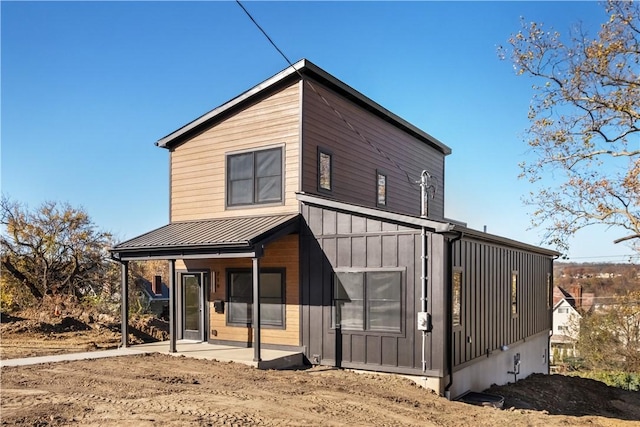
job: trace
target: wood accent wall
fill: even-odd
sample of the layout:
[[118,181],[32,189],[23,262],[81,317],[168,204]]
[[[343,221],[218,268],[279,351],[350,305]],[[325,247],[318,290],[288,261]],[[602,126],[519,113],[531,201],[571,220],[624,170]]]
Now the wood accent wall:
[[[262,343],[269,344],[296,346],[300,345],[299,323],[300,319],[299,282],[299,240],[298,235],[289,235],[267,245],[264,256],[260,261],[260,266],[266,268],[285,268],[285,328],[261,327],[261,333]],[[208,332],[209,340],[235,341],[241,343],[249,343],[253,341],[251,328],[226,325],[226,292],[227,288],[226,279],[226,269],[235,268],[252,268],[252,260],[247,258],[236,258],[234,259],[221,259],[187,260],[177,263],[176,269],[210,269],[212,277],[216,275],[217,287],[215,293],[210,293],[208,300],[209,307]],[[215,313],[213,306],[213,300],[225,300],[225,314]]]
[[[553,262],[551,257],[490,243],[465,238],[454,245],[453,266],[462,268],[461,301],[461,325],[454,328],[453,334],[454,354],[454,367],[494,352],[499,352],[502,345],[511,345],[534,335],[547,332],[551,327],[551,315],[547,300],[548,274],[552,274]],[[518,272],[517,316],[512,316],[511,299],[511,280],[513,270]]]
[[[191,220],[238,216],[286,213],[299,211],[295,195],[299,185],[300,97],[300,83],[296,82],[224,120],[172,150],[170,155],[171,221]],[[284,200],[282,204],[225,209],[226,166],[225,153],[264,148],[283,144],[285,161],[284,171]]]
[[[421,171],[426,170],[437,178],[437,188],[434,199],[430,199],[429,217],[435,219],[442,219],[444,215],[444,154],[406,133],[377,116],[315,82],[311,83],[318,92],[317,94],[306,80],[303,90],[303,140],[302,191],[312,194],[323,194],[341,201],[372,207],[376,207],[376,169],[380,169],[387,174],[387,210],[413,215],[420,215],[420,187],[414,182],[420,180]],[[318,176],[318,145],[333,152],[333,189],[331,193],[319,192],[317,184]],[[409,174],[409,178],[388,159],[353,131],[318,94],[319,93],[359,132]]]

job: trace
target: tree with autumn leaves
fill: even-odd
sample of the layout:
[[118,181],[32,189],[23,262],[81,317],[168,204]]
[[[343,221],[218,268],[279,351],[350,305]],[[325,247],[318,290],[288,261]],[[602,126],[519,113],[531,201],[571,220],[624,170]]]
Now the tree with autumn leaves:
[[[114,242],[111,234],[98,228],[84,209],[74,207],[67,203],[48,201],[33,209],[3,196],[0,200],[0,218],[3,228],[0,238],[0,296],[4,311],[13,303],[21,307],[39,306],[47,296],[70,298],[80,301],[87,296],[92,296],[92,301],[107,301],[116,302],[120,297],[120,265],[111,258],[109,251]],[[141,313],[145,309],[143,288],[154,275],[161,275],[164,281],[168,281],[168,263],[164,261],[130,262],[129,274],[131,307]]]
[[498,49],[501,56],[512,60],[517,74],[532,77],[536,82],[529,113],[531,124],[526,137],[534,160],[521,163],[521,175],[537,186],[524,201],[534,208],[532,226],[545,228],[545,242],[565,252],[569,246],[569,239],[579,230],[594,224],[611,226],[613,241],[631,243],[635,250],[640,250],[640,5],[630,1],[609,1],[604,6],[608,18],[596,35],[587,34],[579,27],[566,37],[540,23],[523,21],[521,30],[509,39],[510,47]]
[[84,210],[69,205],[49,201],[41,204],[38,208],[30,210],[19,203],[4,197],[0,200],[1,221],[4,229],[0,239],[1,246],[0,259],[3,283],[8,286],[27,291],[34,300],[39,301],[46,295],[72,295],[78,297],[88,294],[98,294],[109,278],[108,250],[112,242],[110,233],[99,230]]

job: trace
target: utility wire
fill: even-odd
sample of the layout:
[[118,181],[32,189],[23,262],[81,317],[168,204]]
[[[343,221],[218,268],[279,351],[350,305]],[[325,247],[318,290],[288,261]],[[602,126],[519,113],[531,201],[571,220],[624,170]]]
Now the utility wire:
[[[357,135],[362,140],[371,147],[378,153],[386,159],[397,169],[405,175],[409,184],[414,187],[418,183],[412,180],[408,172],[406,171],[395,161],[387,154],[367,138],[354,126],[321,94],[309,80],[305,80],[303,76],[300,72],[292,63],[261,26],[257,22],[239,0],[236,0],[236,2],[277,51],[295,71],[299,75],[303,82],[305,82],[309,85],[313,92],[317,94],[322,100],[333,112],[336,116],[344,122],[347,127]],[[434,188],[434,194],[436,189]]]

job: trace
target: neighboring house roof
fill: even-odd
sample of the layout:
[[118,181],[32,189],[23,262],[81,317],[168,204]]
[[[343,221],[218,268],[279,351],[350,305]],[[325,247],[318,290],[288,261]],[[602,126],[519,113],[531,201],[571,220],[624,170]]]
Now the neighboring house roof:
[[588,312],[594,307],[594,302],[595,294],[591,292],[587,293],[582,292],[582,286],[574,284],[570,286],[571,292],[559,286],[554,286],[553,295],[554,308],[560,300],[565,300],[576,310],[580,310],[584,312]]
[[116,245],[110,250],[118,259],[153,257],[187,257],[202,254],[230,253],[249,250],[260,244],[264,244],[273,239],[298,229],[298,214],[288,214],[278,215],[214,219],[206,220],[174,222]]
[[308,77],[319,82],[377,116],[439,150],[446,155],[452,153],[450,148],[432,136],[401,118],[320,68],[306,59],[301,60],[238,96],[208,112],[157,141],[156,145],[160,147],[170,149],[203,131],[209,127],[269,93],[302,78],[301,76]]
[[152,283],[147,280],[143,280],[142,285],[142,289],[151,300],[169,300],[169,288],[165,283],[161,283],[161,294],[155,294],[152,288]]
[[553,297],[554,309],[562,300],[566,300],[570,304],[572,308],[576,309],[576,302],[574,297],[567,291],[559,286],[555,286],[553,292]]
[[553,307],[553,311],[555,312],[557,308],[564,304],[561,303],[566,302],[569,306],[576,314],[580,315],[576,309],[574,304],[570,301],[564,298],[562,298],[562,299],[555,303]]

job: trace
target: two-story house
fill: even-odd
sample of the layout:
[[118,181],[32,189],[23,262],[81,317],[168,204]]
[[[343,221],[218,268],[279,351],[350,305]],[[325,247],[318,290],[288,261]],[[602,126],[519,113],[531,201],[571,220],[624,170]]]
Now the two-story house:
[[579,336],[580,326],[580,320],[583,314],[590,311],[593,305],[594,293],[583,293],[582,285],[572,285],[569,290],[556,286],[553,290],[552,332],[553,334],[550,340],[551,358],[551,362],[558,363],[565,357],[573,357],[578,356],[576,349],[576,344]]
[[[186,338],[221,344],[253,347],[256,360],[262,348],[294,349],[303,353],[309,363],[420,376],[429,387],[452,396],[513,380],[515,371],[524,376],[534,372],[548,372],[548,342],[551,325],[551,274],[555,252],[470,229],[444,217],[444,167],[450,148],[305,59],[160,139],[156,145],[167,150],[170,157],[169,224],[117,245],[112,251],[123,267],[123,293],[127,286],[127,261],[164,258],[171,262],[171,351],[176,351],[176,339]],[[122,326],[126,329],[126,308]]]

